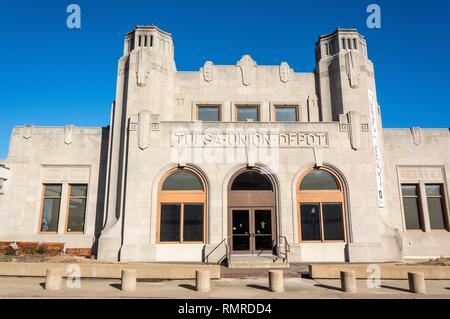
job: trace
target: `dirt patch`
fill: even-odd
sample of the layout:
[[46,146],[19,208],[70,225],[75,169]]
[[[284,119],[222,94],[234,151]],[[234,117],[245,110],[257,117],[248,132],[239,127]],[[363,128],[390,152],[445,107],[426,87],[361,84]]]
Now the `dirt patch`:
[[437,259],[431,259],[426,261],[416,262],[413,263],[413,262],[406,263],[406,265],[413,266],[450,266],[450,258],[439,258]]
[[72,256],[63,255],[57,256],[52,256],[44,253],[40,254],[41,253],[18,255],[13,255],[2,253],[0,251],[0,262],[38,262],[61,263],[89,263],[96,262],[96,260],[91,258]]

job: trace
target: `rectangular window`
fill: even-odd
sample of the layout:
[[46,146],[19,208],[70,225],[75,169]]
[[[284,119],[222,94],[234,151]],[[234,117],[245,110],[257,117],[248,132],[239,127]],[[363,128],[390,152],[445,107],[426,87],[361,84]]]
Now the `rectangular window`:
[[423,229],[422,225],[420,209],[419,196],[419,191],[418,193],[419,185],[417,184],[401,184],[403,202],[406,230],[421,230]]
[[204,205],[201,203],[176,203],[174,204],[161,204],[160,223],[160,242],[172,242],[176,243],[187,242],[204,242]]
[[203,242],[204,214],[203,204],[184,204],[183,231],[183,241],[190,242]]
[[220,106],[198,106],[198,120],[199,120],[207,122],[216,122],[220,121]]
[[335,204],[327,203],[322,204],[323,213],[324,235],[324,240],[335,241],[344,241],[342,210],[341,204],[337,203]]
[[85,218],[87,198],[87,185],[70,185],[69,188],[70,190],[69,207],[67,219],[67,225],[66,232],[75,232],[80,233],[84,232]]
[[311,204],[301,204],[300,210],[301,214],[301,236],[303,241],[321,241],[321,235],[320,204]]
[[294,122],[298,121],[298,116],[297,107],[293,106],[281,106],[283,107],[277,106],[279,107],[275,107],[275,120],[278,122]]
[[40,232],[58,232],[58,226],[61,201],[62,185],[58,184],[44,184],[44,190],[43,205],[41,215],[41,219]]
[[259,121],[259,107],[257,106],[236,106],[236,120],[245,122],[250,120],[255,122]]
[[343,216],[341,203],[306,203],[301,205],[300,209],[301,213],[301,235],[302,241],[320,241],[324,242],[329,241],[345,241]]
[[426,184],[426,192],[428,209],[430,221],[430,226],[432,230],[447,230],[446,222],[444,212],[444,207],[443,202],[444,204],[442,193],[443,195],[443,188],[441,184]]
[[181,204],[161,204],[160,220],[160,242],[179,242],[180,240]]

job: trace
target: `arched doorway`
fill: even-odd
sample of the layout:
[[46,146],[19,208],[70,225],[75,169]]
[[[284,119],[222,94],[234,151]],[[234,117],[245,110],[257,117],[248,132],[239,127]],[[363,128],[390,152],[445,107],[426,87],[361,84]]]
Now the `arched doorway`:
[[233,254],[249,254],[253,255],[262,254],[272,254],[276,235],[276,199],[275,188],[272,182],[267,175],[256,169],[246,169],[238,172],[232,177],[228,187],[228,229],[229,243]]

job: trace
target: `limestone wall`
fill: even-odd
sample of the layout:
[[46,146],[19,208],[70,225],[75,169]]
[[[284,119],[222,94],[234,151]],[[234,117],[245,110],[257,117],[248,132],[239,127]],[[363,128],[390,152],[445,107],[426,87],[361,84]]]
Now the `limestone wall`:
[[407,183],[444,183],[445,188],[446,214],[449,215],[449,192],[450,178],[449,174],[450,168],[450,129],[423,129],[415,128],[413,129],[384,129],[384,165],[386,174],[387,204],[384,214],[391,227],[398,229],[401,239],[403,257],[431,257],[450,256],[450,232],[418,231],[407,231],[404,224],[404,219],[400,183]]
[[[23,126],[14,128],[11,137],[9,152],[8,156],[4,163],[9,169],[10,175],[4,195],[0,195],[0,241],[57,242],[66,242],[66,247],[91,248],[94,241],[94,235],[102,223],[105,169],[107,156],[108,129],[75,127],[71,126],[63,127],[44,127]],[[67,213],[68,197],[68,187],[69,183],[79,183],[88,184],[88,194],[85,227],[85,234],[65,234],[65,225]],[[63,189],[59,221],[58,234],[39,234],[40,216],[44,183],[54,183],[63,184]]]

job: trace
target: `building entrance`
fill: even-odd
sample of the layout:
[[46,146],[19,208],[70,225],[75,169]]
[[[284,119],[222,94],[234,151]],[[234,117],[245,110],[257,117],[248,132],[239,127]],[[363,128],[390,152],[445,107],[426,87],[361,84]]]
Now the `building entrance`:
[[273,185],[267,176],[256,170],[246,170],[238,173],[232,178],[228,192],[228,230],[229,243],[233,254],[250,254],[252,255],[273,253],[273,249],[276,244],[276,224],[275,191]]

